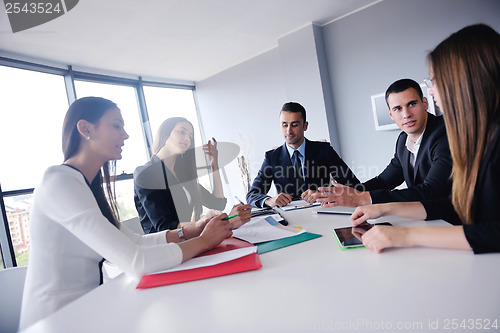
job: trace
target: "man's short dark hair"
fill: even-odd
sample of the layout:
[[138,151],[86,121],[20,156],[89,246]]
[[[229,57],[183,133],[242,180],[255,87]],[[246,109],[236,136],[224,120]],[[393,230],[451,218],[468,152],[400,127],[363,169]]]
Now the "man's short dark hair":
[[304,123],[305,125],[306,119],[306,111],[304,107],[300,104],[296,102],[288,102],[283,105],[281,111],[289,112],[300,112]]
[[388,106],[390,109],[390,107],[387,100],[388,100],[389,95],[393,93],[399,93],[411,88],[415,89],[421,100],[422,102],[423,100],[423,93],[419,84],[415,81],[411,79],[400,79],[391,84],[387,89],[385,95],[385,99]]

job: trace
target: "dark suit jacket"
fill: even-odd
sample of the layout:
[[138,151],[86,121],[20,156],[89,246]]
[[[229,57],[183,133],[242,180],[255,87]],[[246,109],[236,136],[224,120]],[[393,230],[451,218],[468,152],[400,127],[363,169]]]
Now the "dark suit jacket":
[[299,188],[295,171],[285,144],[275,149],[266,152],[264,161],[252,186],[246,197],[248,203],[256,207],[256,202],[268,197],[267,194],[271,187],[271,183],[274,182],[278,193],[285,193],[290,195],[295,199],[299,199],[302,192],[308,189],[316,189],[321,186],[329,186],[330,182],[330,172],[334,176],[337,181],[345,185],[353,186],[360,183],[359,181],[349,168],[333,149],[329,143],[324,142],[310,141],[306,139],[304,162],[305,182],[303,187]]
[[[403,131],[398,137],[395,154],[390,163],[380,175],[368,181],[363,183],[365,191],[370,191],[372,203],[376,203],[429,200],[448,196],[451,191],[451,181],[449,177],[451,173],[452,162],[443,118],[428,114],[428,119],[415,164],[414,172],[411,171],[411,166],[409,161],[410,153],[406,147],[407,134]],[[393,189],[402,184],[404,180],[408,189],[398,190]]]
[[[163,163],[154,155],[150,161],[143,166],[137,168],[134,172],[134,200],[141,224],[145,233],[151,233],[169,229],[176,229],[180,222],[187,222],[192,220],[194,210],[201,212],[201,207],[204,206],[215,209],[224,210],[226,203],[226,198],[217,198],[205,189],[203,186],[199,185],[196,179],[181,184]],[[191,203],[182,187],[183,185],[191,195]],[[196,220],[200,216],[195,216]]]
[[[500,252],[500,216],[497,206],[500,202],[500,130],[498,130],[494,138],[493,138],[481,163],[477,178],[474,194],[473,203],[473,210],[474,224],[464,225],[463,227],[466,238],[475,253],[496,252]],[[446,198],[434,201],[423,202],[425,208],[427,212],[427,219],[444,219],[453,224],[462,224],[454,209],[450,198]]]

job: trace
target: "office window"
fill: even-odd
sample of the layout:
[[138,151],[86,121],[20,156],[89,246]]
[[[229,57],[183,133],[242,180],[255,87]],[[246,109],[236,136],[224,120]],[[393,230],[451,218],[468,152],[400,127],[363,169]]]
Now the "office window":
[[132,174],[136,167],[145,163],[148,159],[144,138],[142,130],[140,117],[136,95],[135,88],[130,86],[83,81],[75,80],[75,87],[77,98],[91,96],[102,97],[110,100],[116,103],[122,114],[125,124],[125,129],[129,135],[129,139],[125,141],[122,154],[122,159],[117,162],[117,176],[123,173],[128,174]]
[[193,96],[193,90],[145,86],[143,88],[148,111],[149,120],[152,134],[154,139],[157,131],[162,122],[168,118],[175,117],[184,117],[192,123],[194,128],[194,135],[195,145],[199,146],[202,144],[200,128]]
[[[0,101],[0,154],[2,158],[0,165],[0,180],[5,197],[4,201],[9,229],[18,266],[23,266],[27,264],[30,240],[29,235],[29,214],[31,207],[32,195],[6,195],[5,192],[18,191],[34,188],[38,183],[47,167],[63,163],[63,157],[61,143],[61,135],[63,118],[68,107],[65,84],[63,76],[43,73],[15,68],[0,66],[0,90],[2,94]],[[3,253],[8,250],[2,249]]]
[[3,191],[17,190],[35,187],[40,180],[43,173],[48,166],[63,163],[61,141],[62,125],[68,106],[64,80],[62,76],[0,66],[0,90],[2,94],[0,101],[0,153],[2,157],[2,163],[0,163],[0,179]]
[[[114,101],[121,110],[125,123],[125,128],[130,137],[125,143],[122,160],[117,162],[115,189],[122,221],[137,215],[133,199],[133,172],[137,166],[142,165],[148,160],[148,152],[143,133],[151,131],[149,122],[143,123],[140,115],[136,89],[141,81],[101,76],[79,72],[74,74],[76,78],[72,81],[73,73],[69,70],[25,62],[0,58],[0,87],[2,94],[0,101],[0,153],[2,160],[0,164],[0,180],[6,226],[0,224],[0,269],[13,264],[19,266],[27,265],[30,239],[29,229],[30,225],[29,216],[32,203],[32,193],[48,166],[64,163],[61,144],[62,125],[68,106],[67,84],[71,90],[74,83],[77,98],[88,96],[100,96]],[[146,102],[150,109],[150,115],[153,133],[165,118],[173,116],[184,116],[193,123],[195,130],[195,143],[201,147],[201,134],[193,97],[193,91],[184,86],[177,88],[146,87]],[[206,180],[201,183],[209,190],[211,181],[205,176]],[[12,245],[15,261],[11,257],[10,245]],[[206,164],[204,158],[200,158],[200,164]]]

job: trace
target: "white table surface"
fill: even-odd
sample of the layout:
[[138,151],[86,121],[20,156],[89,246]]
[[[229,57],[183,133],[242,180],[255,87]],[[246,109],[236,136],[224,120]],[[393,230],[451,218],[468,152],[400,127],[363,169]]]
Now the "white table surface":
[[[54,314],[30,327],[25,332],[239,332],[384,331],[429,331],[436,332],[451,331],[476,332],[480,324],[500,322],[500,254],[475,255],[470,251],[423,248],[389,249],[379,255],[365,248],[340,251],[333,234],[333,228],[351,225],[348,216],[319,215],[313,212],[319,208],[312,208],[283,213],[292,226],[301,226],[309,232],[322,234],[322,237],[260,255],[263,267],[257,270],[203,280],[142,290],[135,289],[137,283],[122,275],[87,294]],[[415,221],[392,218],[382,218],[396,225],[448,225],[442,221]],[[500,331],[492,326],[487,332]]]

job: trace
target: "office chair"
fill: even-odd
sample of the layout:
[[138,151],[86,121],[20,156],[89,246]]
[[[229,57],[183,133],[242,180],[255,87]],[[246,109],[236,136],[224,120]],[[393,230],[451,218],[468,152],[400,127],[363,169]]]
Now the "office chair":
[[17,332],[19,325],[20,313],[27,267],[16,267],[3,270],[0,271],[0,328],[0,332]]

